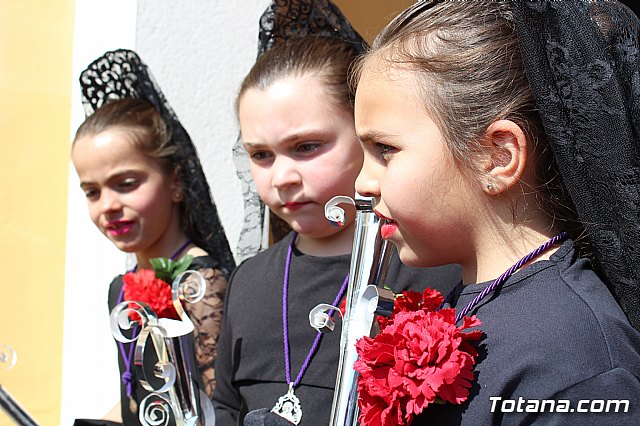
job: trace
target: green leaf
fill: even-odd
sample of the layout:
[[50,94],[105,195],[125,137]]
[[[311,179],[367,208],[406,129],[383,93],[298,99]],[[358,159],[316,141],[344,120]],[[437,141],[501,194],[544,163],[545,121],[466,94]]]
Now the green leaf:
[[190,267],[193,256],[189,255],[185,255],[185,256],[178,260],[179,261],[174,262],[174,268],[172,272],[172,279],[173,279],[181,273],[185,271]]
[[176,261],[166,258],[153,258],[149,260],[157,278],[161,279],[168,283],[172,283],[176,276],[188,269],[193,258],[191,255],[187,255]]

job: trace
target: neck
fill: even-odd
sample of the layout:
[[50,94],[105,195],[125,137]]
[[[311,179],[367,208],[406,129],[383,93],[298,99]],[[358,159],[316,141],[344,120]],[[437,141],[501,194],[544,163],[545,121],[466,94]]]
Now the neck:
[[[474,250],[476,255],[467,262],[462,264],[464,285],[488,281],[496,278],[522,258],[560,232],[556,230],[541,231],[527,226],[520,226],[509,230],[497,230],[487,237],[478,239]],[[522,269],[534,262],[548,259],[559,247],[553,246],[522,266]]]
[[169,258],[176,255],[174,260],[178,259],[188,252],[189,247],[184,247],[178,254],[177,252],[189,239],[181,232],[170,239],[164,237],[163,235],[162,239],[155,244],[144,251],[136,252],[136,257],[138,264],[138,268],[143,269],[152,269],[149,259],[162,257],[165,258]]
[[340,229],[340,231],[325,237],[316,237],[308,235],[298,234],[296,244],[296,248],[303,253],[314,256],[322,257],[342,255],[351,253],[353,245],[354,221]]

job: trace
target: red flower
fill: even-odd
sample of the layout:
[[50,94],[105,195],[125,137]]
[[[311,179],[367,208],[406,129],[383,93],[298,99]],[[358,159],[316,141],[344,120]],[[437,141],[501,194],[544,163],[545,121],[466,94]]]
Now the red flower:
[[402,293],[396,296],[393,311],[391,317],[388,318],[380,316],[376,318],[381,330],[385,328],[395,315],[401,312],[409,312],[420,311],[429,312],[437,310],[442,303],[444,299],[441,293],[436,290],[430,288],[426,288],[423,293],[412,291],[402,291]]
[[[358,383],[360,414],[359,422],[363,425],[407,425],[430,404],[439,400],[459,405],[467,399],[474,376],[473,370],[477,352],[471,342],[480,338],[483,332],[477,331],[467,332],[463,330],[482,324],[474,317],[465,317],[461,327],[455,325],[455,310],[450,308],[434,311],[441,305],[442,297],[438,292],[428,289],[422,298],[416,298],[414,292],[404,296],[397,313],[393,314],[383,331],[373,338],[364,337],[357,342],[356,347],[359,357],[353,368],[360,373]],[[414,312],[403,310],[409,307],[417,308]]]
[[137,272],[129,272],[123,276],[124,288],[124,299],[130,301],[143,302],[148,304],[159,318],[180,319],[173,305],[171,287],[167,282],[157,278],[154,271],[143,269]]

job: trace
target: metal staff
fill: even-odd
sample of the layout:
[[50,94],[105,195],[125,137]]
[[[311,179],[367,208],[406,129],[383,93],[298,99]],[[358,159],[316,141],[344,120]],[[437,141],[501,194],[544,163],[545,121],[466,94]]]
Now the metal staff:
[[[380,237],[380,228],[383,222],[373,211],[372,199],[353,199],[343,196],[338,196],[329,201],[325,207],[325,216],[340,227],[344,225],[344,210],[337,205],[344,202],[352,204],[356,207],[355,229],[345,311],[341,336],[340,355],[330,422],[331,426],[356,425],[358,416],[357,395],[357,383],[358,373],[352,368],[357,358],[356,341],[362,337],[370,335],[375,314],[389,316],[393,309],[394,296],[392,292],[377,286],[384,280],[391,257],[391,252],[387,242]],[[311,325],[320,331],[329,332],[333,330],[334,323],[332,318],[328,316],[327,311],[338,308],[323,304],[315,308],[310,314]]]

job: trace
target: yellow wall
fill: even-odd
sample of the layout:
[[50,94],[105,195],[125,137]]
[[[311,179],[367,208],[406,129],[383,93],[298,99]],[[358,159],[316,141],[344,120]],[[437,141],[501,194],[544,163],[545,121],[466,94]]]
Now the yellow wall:
[[394,17],[401,11],[415,2],[415,0],[334,0],[334,2],[360,34],[366,40],[371,43],[379,31]]
[[[11,371],[0,371],[0,384],[14,396],[41,425],[58,425],[60,416],[66,215],[70,113],[72,39],[74,0],[0,0],[0,263],[2,270],[0,281],[0,341],[13,347],[18,354],[18,363]],[[0,425],[11,424],[4,413],[0,412]]]

